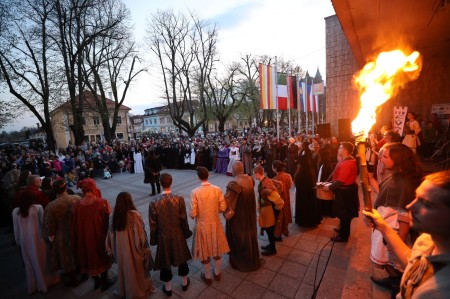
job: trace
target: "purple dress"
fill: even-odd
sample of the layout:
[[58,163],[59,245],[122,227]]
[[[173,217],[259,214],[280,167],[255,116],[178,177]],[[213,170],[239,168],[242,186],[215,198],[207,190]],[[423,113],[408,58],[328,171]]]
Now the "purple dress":
[[221,150],[219,149],[216,163],[215,172],[218,173],[226,174],[227,170],[228,162],[228,156],[229,156],[228,152],[228,148],[224,148]]

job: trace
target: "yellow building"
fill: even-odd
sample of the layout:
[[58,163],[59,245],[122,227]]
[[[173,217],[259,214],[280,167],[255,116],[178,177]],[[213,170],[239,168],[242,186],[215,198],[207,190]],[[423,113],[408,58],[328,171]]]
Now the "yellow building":
[[[73,123],[73,116],[69,100],[55,109],[51,113],[51,117],[57,148],[64,148],[68,146],[69,142],[74,143],[74,136],[70,128]],[[101,119],[94,101],[94,96],[91,92],[86,91],[84,92],[85,102],[85,106],[83,109],[83,126],[85,134],[84,138],[86,142],[97,141],[101,141],[105,140],[103,127],[101,123]],[[116,131],[116,138],[120,140],[129,140],[129,134],[128,129],[130,126],[128,117],[128,113],[131,109],[129,107],[122,105],[119,109]],[[110,115],[113,115],[115,102],[109,99],[106,99],[108,108]],[[99,99],[100,99],[100,95],[95,95]],[[112,124],[112,120],[110,118],[110,124]]]

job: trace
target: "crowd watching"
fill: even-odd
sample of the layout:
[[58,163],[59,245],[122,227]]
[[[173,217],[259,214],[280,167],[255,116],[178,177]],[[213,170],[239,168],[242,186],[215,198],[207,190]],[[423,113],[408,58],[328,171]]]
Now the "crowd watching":
[[[95,289],[106,290],[118,281],[118,297],[145,298],[156,292],[149,271],[159,271],[163,294],[173,296],[172,269],[178,268],[182,291],[187,291],[190,284],[188,260],[198,259],[202,265],[201,279],[207,285],[220,281],[222,255],[228,254],[231,267],[242,272],[256,271],[264,262],[261,257],[277,255],[276,243],[289,235],[288,225],[293,222],[300,227],[317,227],[324,217],[337,217],[340,221],[330,242],[347,243],[351,238],[352,219],[360,216],[360,205],[358,170],[362,158],[368,166],[371,189],[374,195],[373,210],[363,212],[367,225],[373,228],[370,257],[375,266],[386,270],[387,277],[370,277],[374,283],[391,290],[392,298],[444,298],[450,297],[449,272],[450,237],[448,228],[450,216],[450,171],[443,171],[426,176],[417,153],[430,154],[426,138],[421,151],[420,132],[413,113],[408,113],[406,136],[402,138],[387,125],[369,134],[366,144],[367,151],[364,157],[357,156],[354,143],[341,142],[335,137],[324,139],[317,135],[305,135],[281,132],[279,139],[274,132],[265,133],[255,130],[214,136],[192,137],[157,134],[137,140],[104,142],[86,142],[77,146],[70,144],[54,153],[35,147],[5,147],[0,151],[2,211],[13,224],[16,245],[20,246],[26,274],[28,293],[47,292],[48,288],[62,281],[67,287],[73,287],[92,277]],[[115,175],[144,174],[143,184],[150,184],[148,215],[150,231],[146,231],[143,218],[134,205],[132,195],[126,192],[119,193],[113,209],[97,187],[96,179],[121,179]],[[195,169],[199,186],[191,191],[189,215],[184,197],[172,193],[173,180],[167,169]],[[223,190],[207,181],[211,172],[234,177]],[[261,235],[268,234],[268,244],[258,247],[257,226]],[[118,277],[108,275],[112,263],[117,263]],[[190,215],[198,224],[190,229],[187,219]],[[155,259],[151,256],[150,245],[157,246]],[[193,235],[192,250],[185,241]],[[222,215],[226,222],[225,228],[220,224]],[[291,189],[295,193],[291,207]]]

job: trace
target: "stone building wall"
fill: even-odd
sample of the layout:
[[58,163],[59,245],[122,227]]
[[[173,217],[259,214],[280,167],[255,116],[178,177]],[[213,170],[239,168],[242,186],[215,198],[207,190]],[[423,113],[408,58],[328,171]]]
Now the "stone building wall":
[[339,136],[338,125],[339,119],[352,119],[356,117],[359,107],[358,93],[353,87],[353,76],[359,69],[349,44],[336,15],[325,18],[326,24],[326,99],[326,122],[330,123],[332,136]]

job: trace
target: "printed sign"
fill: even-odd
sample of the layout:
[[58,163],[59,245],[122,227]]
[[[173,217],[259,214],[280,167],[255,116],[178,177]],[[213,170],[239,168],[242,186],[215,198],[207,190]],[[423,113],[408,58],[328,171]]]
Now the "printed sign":
[[324,83],[323,82],[319,83],[313,84],[313,94],[316,95],[324,94]]
[[407,113],[408,107],[394,106],[393,111],[394,116],[393,123],[393,130],[399,134],[402,137],[405,121]]
[[435,113],[439,115],[440,114],[450,114],[450,103],[445,103],[443,104],[433,104],[432,106],[431,113]]

